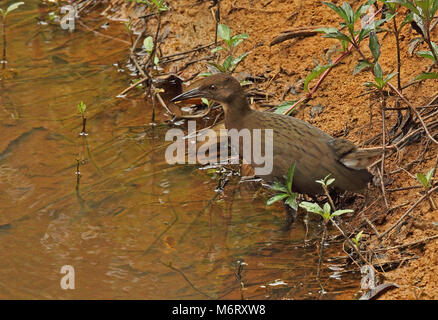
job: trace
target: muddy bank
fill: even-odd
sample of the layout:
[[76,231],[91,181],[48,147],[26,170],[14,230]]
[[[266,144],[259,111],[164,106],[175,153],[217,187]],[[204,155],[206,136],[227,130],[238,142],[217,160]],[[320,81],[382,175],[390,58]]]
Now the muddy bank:
[[[341,48],[336,40],[322,38],[320,34],[294,38],[272,45],[272,41],[284,31],[306,28],[338,26],[340,21],[336,15],[318,1],[243,1],[220,1],[221,23],[227,24],[234,34],[247,33],[250,37],[240,45],[237,53],[250,52],[249,56],[236,68],[236,73],[244,73],[244,77],[255,80],[253,85],[265,93],[267,98],[253,104],[254,108],[262,109],[278,105],[286,100],[297,100],[303,96],[302,81],[316,65],[329,63],[339,55]],[[410,207],[414,206],[398,227],[375,248],[381,247],[382,251],[371,257],[375,263],[393,265],[386,270],[380,269],[380,276],[387,282],[397,283],[401,287],[382,295],[384,299],[438,299],[437,277],[438,271],[437,239],[432,236],[437,234],[438,210],[431,210],[427,200],[413,206],[421,196],[419,188],[405,189],[410,186],[418,186],[415,173],[426,172],[436,165],[438,146],[424,136],[385,160],[386,205],[379,187],[373,186],[370,192],[372,205],[362,213],[374,223],[378,233],[382,234],[407,212]],[[362,146],[377,146],[381,145],[382,119],[379,98],[367,92],[362,83],[373,80],[371,74],[366,72],[353,75],[354,66],[360,57],[354,50],[336,66],[311,99],[294,110],[294,116],[303,119],[336,137],[344,137]],[[216,23],[213,15],[210,1],[180,0],[169,3],[169,11],[162,13],[159,58],[165,57],[212,44],[215,40]],[[114,20],[131,21],[135,33],[144,32],[144,36],[154,36],[157,22],[153,16],[141,18],[151,12],[143,5],[118,1],[104,2],[96,6],[89,0],[83,10],[84,15],[89,10],[98,11]],[[207,71],[207,62],[211,54],[209,48],[183,55],[178,59],[163,59],[160,73],[176,73],[184,79],[191,79],[199,73]],[[409,41],[418,36],[413,29],[405,27],[400,37],[401,69],[402,85],[410,83],[420,71],[428,70],[429,61],[409,52]],[[429,80],[406,87],[402,92],[415,107],[438,103],[432,99],[438,92],[438,80]],[[396,42],[392,33],[381,33],[379,39],[382,47],[380,62],[385,73],[396,69]],[[357,213],[346,216],[350,230],[363,229],[368,243],[376,243],[376,233],[364,224],[362,216]],[[387,111],[386,116],[386,128],[392,128],[397,122],[397,112]],[[397,102],[393,95],[387,98],[387,107],[395,107]],[[353,198],[351,205],[357,210],[362,200]],[[432,39],[438,41],[438,28],[434,28],[431,35]],[[396,18],[399,26],[403,20],[404,13]],[[423,42],[417,50],[428,50]],[[370,55],[368,48],[364,45],[364,54]],[[171,118],[164,114],[162,119]],[[220,60],[224,57],[219,55],[216,59]]]

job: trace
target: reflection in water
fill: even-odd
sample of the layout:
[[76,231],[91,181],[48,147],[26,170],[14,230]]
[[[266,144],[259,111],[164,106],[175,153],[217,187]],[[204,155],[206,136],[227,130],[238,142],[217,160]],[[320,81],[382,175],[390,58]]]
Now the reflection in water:
[[[129,84],[130,76],[112,64],[126,65],[128,48],[120,41],[79,30],[69,34],[55,25],[38,24],[34,18],[45,19],[44,11],[36,8],[38,1],[28,1],[21,14],[9,17],[9,64],[18,72],[15,78],[1,83],[0,100],[0,232],[0,298],[92,298],[96,299],[125,298],[143,299],[274,298],[318,298],[319,287],[315,279],[318,256],[313,242],[304,243],[305,228],[299,220],[289,233],[282,233],[283,213],[281,206],[265,207],[267,196],[263,192],[254,197],[256,191],[248,185],[238,183],[238,177],[232,176],[223,193],[214,191],[221,176],[220,170],[202,170],[192,165],[169,165],[164,161],[166,124],[150,126],[151,108],[139,94],[134,98],[115,98]],[[324,275],[327,298],[350,298],[357,287],[355,279],[344,276],[336,280],[330,279],[328,270]],[[76,275],[76,290],[61,290],[62,265],[73,265]],[[79,137],[83,122],[75,107],[81,100],[87,104],[87,136]],[[123,26],[111,22],[103,33],[122,40],[126,38]],[[310,227],[310,236],[317,237],[318,227],[315,219]],[[161,110],[156,119],[162,122],[169,119]],[[103,21],[89,22],[97,28]]]

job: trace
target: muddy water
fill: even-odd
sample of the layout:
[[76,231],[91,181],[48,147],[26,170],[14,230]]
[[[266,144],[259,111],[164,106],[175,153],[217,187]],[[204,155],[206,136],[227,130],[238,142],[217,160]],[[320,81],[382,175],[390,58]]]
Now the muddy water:
[[[315,281],[318,257],[314,241],[304,242],[306,231],[301,218],[289,232],[282,232],[283,212],[280,206],[265,207],[268,194],[262,193],[255,197],[252,189],[239,186],[237,179],[232,179],[223,193],[215,194],[219,175],[192,165],[169,165],[164,161],[166,125],[151,126],[152,109],[139,93],[132,98],[115,98],[130,82],[129,70],[121,70],[127,63],[128,44],[123,25],[111,23],[108,29],[97,28],[106,21],[95,19],[84,23],[111,37],[105,37],[80,27],[71,34],[58,26],[38,23],[37,18],[47,19],[44,9],[37,7],[38,1],[28,1],[17,13],[8,17],[8,68],[14,68],[15,77],[0,82],[0,298],[109,299],[238,299],[319,298],[319,284]],[[345,274],[337,276],[335,272],[325,269],[323,281],[327,293],[322,298],[352,298],[357,289],[358,277]],[[75,273],[75,290],[63,290],[60,286],[63,265],[73,266]],[[81,100],[87,105],[87,136],[78,136],[83,124],[75,107]],[[319,228],[317,219],[311,219],[307,237],[317,239]],[[239,261],[245,262],[240,281],[236,277]],[[81,177],[78,183],[76,172],[79,159]],[[167,116],[159,109],[158,119],[165,120]],[[328,251],[337,255],[337,248],[328,247]]]

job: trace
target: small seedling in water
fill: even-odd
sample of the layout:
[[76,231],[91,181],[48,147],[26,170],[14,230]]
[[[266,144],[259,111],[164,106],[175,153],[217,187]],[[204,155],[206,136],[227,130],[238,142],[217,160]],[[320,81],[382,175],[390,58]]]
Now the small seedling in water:
[[299,204],[299,206],[305,209],[309,212],[315,213],[319,215],[323,218],[326,223],[334,217],[339,216],[345,213],[350,213],[354,211],[350,209],[337,210],[332,213],[331,207],[329,203],[328,202],[324,204],[323,208],[321,208],[317,203],[313,203],[304,201]]
[[[332,208],[334,208],[333,202],[328,192],[328,186],[336,180],[334,178],[330,178],[330,174],[323,179],[315,181],[321,184],[330,202],[326,202],[322,209],[318,204],[304,201],[299,204],[300,207],[305,209],[309,212],[319,214],[323,219],[323,233],[321,238],[320,249],[319,262],[318,267],[317,278],[320,279],[320,272],[322,263],[324,243],[326,238],[327,232],[327,225],[329,221],[336,225],[332,218],[339,216],[345,213],[354,212],[350,209],[339,210],[335,210],[332,214]],[[320,283],[322,291],[323,289]]]
[[88,133],[86,133],[86,116],[85,118],[86,105],[85,105],[82,100],[77,106],[78,111],[81,115],[83,124],[82,130],[79,134],[79,135],[84,136],[88,135]]
[[11,4],[6,10],[0,9],[0,14],[2,18],[3,32],[3,58],[0,62],[3,66],[2,69],[5,69],[7,61],[6,58],[6,18],[9,13],[17,9],[20,5],[24,4],[24,2],[18,2]]
[[270,188],[278,193],[272,197],[266,202],[268,206],[280,200],[284,200],[285,204],[286,204],[296,211],[298,208],[297,199],[298,193],[292,192],[293,177],[295,168],[295,161],[289,169],[288,174],[286,178],[286,183],[285,185],[281,183],[277,182],[273,183]]
[[[417,179],[422,185],[425,191],[427,193],[432,186],[431,182],[435,172],[435,168],[431,168],[426,174],[420,173],[422,172],[417,173],[416,177]],[[434,200],[430,194],[429,196],[429,200],[432,210],[436,210],[437,206]]]
[[[224,41],[225,46],[219,46],[215,48],[210,52],[215,53],[222,51],[227,51],[227,56],[222,64],[214,63],[208,63],[217,69],[221,72],[226,73],[232,73],[243,60],[248,56],[250,52],[246,52],[236,57],[234,55],[234,51],[236,47],[246,39],[248,38],[248,34],[238,34],[234,36],[231,36],[231,29],[227,25],[223,24],[219,24],[217,32],[218,36]],[[200,75],[206,76],[211,75],[211,73],[204,73]]]

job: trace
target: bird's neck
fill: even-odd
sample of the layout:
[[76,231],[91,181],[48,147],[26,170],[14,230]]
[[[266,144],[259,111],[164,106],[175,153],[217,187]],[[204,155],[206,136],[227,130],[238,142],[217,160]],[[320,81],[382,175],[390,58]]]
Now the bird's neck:
[[246,96],[244,92],[235,93],[229,103],[222,103],[225,115],[225,123],[227,128],[233,128],[238,127],[244,117],[251,112],[253,112],[248,103]]

